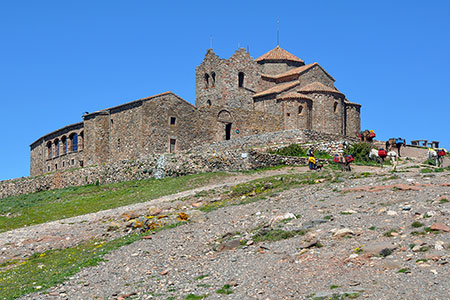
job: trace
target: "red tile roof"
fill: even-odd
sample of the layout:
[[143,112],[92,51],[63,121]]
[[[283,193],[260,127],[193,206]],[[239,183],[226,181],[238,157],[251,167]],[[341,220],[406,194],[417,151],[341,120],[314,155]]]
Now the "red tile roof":
[[284,73],[276,75],[272,75],[262,74],[261,76],[266,78],[278,80],[284,78],[295,75],[299,75],[312,68],[316,66],[317,66],[323,70],[326,74],[328,76],[334,81],[336,80],[327,72],[316,62],[314,63],[298,67],[290,70]]
[[268,89],[257,93],[253,95],[254,98],[272,94],[277,94],[290,88],[297,86],[300,82],[298,81],[292,81],[294,82],[283,83],[285,84],[280,84]]
[[277,99],[281,100],[296,99],[304,99],[312,101],[312,99],[303,94],[295,92],[290,92],[283,95],[277,96]]
[[323,84],[319,82],[314,82],[304,87],[299,89],[299,92],[307,93],[312,92],[323,92],[332,93],[341,95],[345,95],[335,88],[326,86]]
[[285,50],[278,46],[277,47],[266,53],[254,60],[257,62],[268,61],[276,61],[283,60],[304,63],[304,61]]

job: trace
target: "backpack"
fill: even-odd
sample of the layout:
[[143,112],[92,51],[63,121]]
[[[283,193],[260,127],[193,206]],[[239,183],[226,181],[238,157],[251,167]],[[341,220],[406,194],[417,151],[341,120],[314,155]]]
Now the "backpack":
[[354,161],[354,159],[353,155],[349,154],[351,155],[347,155],[345,158],[346,162],[349,163]]
[[338,155],[335,155],[333,161],[337,163],[339,163],[340,162],[339,157]]
[[308,149],[307,152],[307,156],[312,156],[313,152],[311,149]]
[[403,144],[403,140],[401,138],[397,138],[395,141],[396,144]]
[[378,155],[383,158],[387,156],[387,151],[385,149],[381,149],[379,150],[378,151]]
[[373,131],[369,133],[369,137],[372,138],[376,137],[376,135]]
[[446,154],[447,153],[443,150],[439,150],[437,153],[439,157],[445,156]]

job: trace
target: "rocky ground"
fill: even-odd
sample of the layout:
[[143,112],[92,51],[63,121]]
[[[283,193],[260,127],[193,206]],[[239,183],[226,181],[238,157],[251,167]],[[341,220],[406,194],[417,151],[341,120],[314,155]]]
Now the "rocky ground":
[[[2,258],[25,257],[36,251],[71,246],[60,241],[76,243],[93,236],[110,239],[149,227],[159,222],[167,223],[181,221],[184,225],[156,232],[111,253],[98,266],[86,268],[63,283],[53,288],[23,297],[23,299],[203,299],[375,299],[449,299],[450,285],[448,278],[450,271],[450,172],[420,173],[413,159],[401,165],[398,173],[390,173],[387,168],[357,167],[351,174],[335,175],[307,183],[271,191],[271,181],[239,197],[240,202],[227,201],[233,196],[229,193],[232,182],[224,183],[143,204],[31,227],[1,234],[0,239],[9,241],[2,251]],[[286,168],[241,178],[239,182],[269,175],[309,173],[305,168]],[[213,208],[218,202],[217,209],[201,209],[207,207]]]

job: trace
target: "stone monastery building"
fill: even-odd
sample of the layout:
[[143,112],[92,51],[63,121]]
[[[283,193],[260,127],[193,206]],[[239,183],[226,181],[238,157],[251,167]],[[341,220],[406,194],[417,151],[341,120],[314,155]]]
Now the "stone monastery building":
[[356,136],[360,130],[360,104],[353,103],[346,99],[345,95],[334,87],[334,78],[317,63],[306,64],[302,60],[278,46],[254,60],[245,49],[239,49],[228,59],[221,59],[209,48],[203,61],[196,69],[196,99],[195,106],[171,92],[167,92],[83,115],[83,121],[61,128],[38,139],[30,145],[31,151],[30,175],[33,176],[52,171],[129,159],[141,158],[153,153],[167,153],[186,150],[199,145],[269,132],[297,129],[305,129],[346,136]]

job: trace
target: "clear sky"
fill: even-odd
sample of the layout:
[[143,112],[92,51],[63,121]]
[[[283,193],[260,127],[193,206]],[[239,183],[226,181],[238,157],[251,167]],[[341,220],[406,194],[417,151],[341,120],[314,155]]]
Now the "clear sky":
[[72,123],[80,122],[85,111],[91,112],[170,90],[191,103],[195,102],[195,67],[200,64],[209,46],[212,35],[214,52],[224,59],[230,57],[238,47],[248,48],[253,59],[276,47],[276,19],[280,21],[280,46],[308,63],[319,62],[336,80],[335,86],[351,101],[362,104],[362,129],[374,129],[380,139],[401,136],[409,140],[414,139],[440,140],[444,147],[450,148],[450,91],[450,1],[384,1],[319,1],[242,1],[181,1],[123,0],[31,1],[16,0],[0,2],[0,95],[1,99],[0,132],[0,180],[29,175],[29,145],[41,136]]

